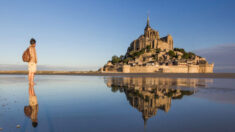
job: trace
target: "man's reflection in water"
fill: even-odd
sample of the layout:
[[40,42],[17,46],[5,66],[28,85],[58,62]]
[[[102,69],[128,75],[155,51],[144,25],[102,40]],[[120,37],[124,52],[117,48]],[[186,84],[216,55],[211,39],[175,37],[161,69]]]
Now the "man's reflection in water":
[[33,127],[37,127],[38,123],[37,117],[38,113],[38,106],[37,97],[34,90],[34,83],[30,82],[29,85],[29,105],[24,107],[24,112],[27,117],[29,117],[32,121],[32,125]]

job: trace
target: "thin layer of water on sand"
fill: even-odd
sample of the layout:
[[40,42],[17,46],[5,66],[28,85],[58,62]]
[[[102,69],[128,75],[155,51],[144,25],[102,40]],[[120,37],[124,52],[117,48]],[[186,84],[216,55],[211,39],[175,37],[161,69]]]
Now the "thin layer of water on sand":
[[0,75],[0,128],[4,131],[40,131],[49,132],[53,131],[57,132],[62,131],[151,131],[216,131],[235,131],[234,121],[235,123],[235,83],[233,79],[214,79],[162,78],[140,77],[118,77],[86,76],[74,76],[38,75],[35,79],[36,85],[28,85],[27,75]]

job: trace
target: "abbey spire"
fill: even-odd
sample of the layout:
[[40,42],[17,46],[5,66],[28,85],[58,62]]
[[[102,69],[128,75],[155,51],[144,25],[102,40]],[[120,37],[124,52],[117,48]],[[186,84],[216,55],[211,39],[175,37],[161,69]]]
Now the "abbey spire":
[[147,16],[147,23],[145,29],[150,28],[151,28],[149,22],[149,16]]
[[149,16],[147,16],[147,26],[151,26],[149,24]]

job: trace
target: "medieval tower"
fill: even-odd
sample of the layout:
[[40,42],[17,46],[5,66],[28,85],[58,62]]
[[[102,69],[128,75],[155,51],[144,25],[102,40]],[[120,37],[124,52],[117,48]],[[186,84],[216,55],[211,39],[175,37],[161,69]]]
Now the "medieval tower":
[[173,50],[173,39],[171,35],[168,35],[164,37],[160,38],[159,33],[159,32],[151,28],[150,24],[149,23],[149,17],[147,17],[147,22],[146,26],[144,30],[144,34],[139,37],[139,38],[135,40],[131,43],[129,49],[128,47],[128,52],[133,51],[138,51],[149,46],[153,49],[157,49],[158,48],[162,50],[162,51],[166,51]]

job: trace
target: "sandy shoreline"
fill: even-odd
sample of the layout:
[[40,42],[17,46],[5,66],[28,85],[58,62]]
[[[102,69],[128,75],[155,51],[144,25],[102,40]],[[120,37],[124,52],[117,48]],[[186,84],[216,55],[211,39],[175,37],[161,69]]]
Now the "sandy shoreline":
[[[37,73],[35,74],[42,75],[72,75],[89,76],[117,76],[134,77],[162,77],[179,78],[226,78],[230,79],[235,78],[235,73],[104,73],[94,72],[76,71],[37,71]],[[27,71],[0,71],[0,74],[10,74],[19,75],[23,74],[24,75],[28,73]]]

